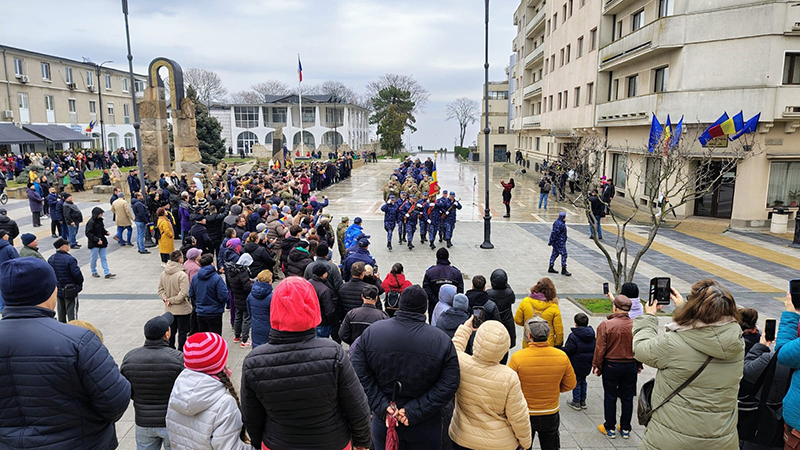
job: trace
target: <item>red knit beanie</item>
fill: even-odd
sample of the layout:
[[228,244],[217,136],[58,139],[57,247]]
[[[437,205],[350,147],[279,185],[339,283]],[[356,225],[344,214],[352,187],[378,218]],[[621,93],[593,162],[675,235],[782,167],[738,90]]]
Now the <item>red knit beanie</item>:
[[202,332],[189,336],[184,346],[184,364],[186,368],[194,371],[214,375],[220,373],[225,367],[228,357],[228,346],[224,339],[216,333]]
[[319,303],[316,292],[310,282],[301,277],[293,276],[287,278],[278,284],[273,293],[270,308],[270,317],[271,327],[279,331],[298,332],[316,328],[321,322],[321,316]]

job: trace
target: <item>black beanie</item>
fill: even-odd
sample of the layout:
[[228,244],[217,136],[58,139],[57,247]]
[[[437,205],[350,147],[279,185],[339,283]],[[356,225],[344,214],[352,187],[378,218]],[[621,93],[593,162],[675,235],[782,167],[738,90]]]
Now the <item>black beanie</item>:
[[405,311],[423,314],[427,313],[428,305],[428,300],[425,291],[418,285],[412,285],[405,289],[400,296],[399,307],[401,311]]

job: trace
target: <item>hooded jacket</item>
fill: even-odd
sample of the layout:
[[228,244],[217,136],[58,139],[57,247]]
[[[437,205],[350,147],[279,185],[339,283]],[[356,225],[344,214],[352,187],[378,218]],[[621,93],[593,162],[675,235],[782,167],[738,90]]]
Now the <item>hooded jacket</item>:
[[313,260],[307,249],[300,247],[295,247],[290,251],[284,266],[284,271],[287,276],[303,276],[305,269]]
[[[550,346],[563,346],[563,327],[560,309],[556,301],[550,302],[546,301],[544,295],[540,293],[533,293],[532,296],[525,297],[519,305],[514,318],[515,323],[520,326],[524,326],[527,321],[535,315],[539,315],[548,322],[550,329],[550,335],[547,342]],[[523,340],[522,347],[527,349],[528,343]]]
[[220,381],[208,375],[187,369],[182,372],[176,380],[171,393],[166,418],[166,425],[172,447],[178,449],[211,450],[248,450],[252,447],[243,443],[239,438],[242,427],[242,417],[236,401]]
[[159,281],[158,290],[159,297],[163,300],[169,299],[169,304],[165,308],[166,311],[176,315],[186,315],[192,313],[192,306],[189,297],[189,278],[183,265],[174,261],[168,261]]
[[[635,318],[633,325],[633,348],[636,359],[642,363],[658,369],[652,394],[652,405],[658,405],[700,367],[709,356],[714,357],[703,372],[679,394],[656,411],[646,429],[640,448],[647,449],[686,449],[693,448],[738,449],[737,421],[737,396],[743,372],[744,344],[740,325],[734,321],[720,326],[708,326],[680,331],[672,331],[668,328],[666,333],[658,334],[658,317],[647,314]],[[796,336],[796,325],[793,331]]]
[[589,325],[584,327],[577,327],[571,328],[571,333],[568,338],[564,347],[564,351],[569,357],[574,370],[576,377],[587,377],[591,372],[596,339],[594,329]]
[[531,444],[531,429],[526,401],[516,372],[504,365],[498,364],[509,348],[509,336],[503,325],[498,322],[488,322],[478,327],[473,346],[473,356],[464,352],[473,330],[463,324],[458,327],[453,340],[459,360],[460,372],[460,383],[455,399],[455,408],[449,428],[449,435],[454,442],[463,447],[479,449],[492,448],[500,449],[529,448]]
[[0,263],[13,259],[18,258],[19,254],[17,250],[11,245],[9,241],[4,239],[0,239]]
[[[87,239],[89,249],[96,248],[105,248],[109,245],[106,237],[108,232],[107,231],[104,224],[104,219],[99,216],[103,213],[103,209],[99,207],[92,208],[92,218],[86,223],[85,232]],[[69,203],[65,203],[66,206]]]
[[490,300],[496,304],[499,312],[499,320],[506,328],[510,337],[510,347],[513,348],[516,344],[516,329],[514,321],[513,305],[516,301],[516,297],[514,292],[508,284],[508,277],[506,272],[502,269],[495,269],[490,276],[491,289],[486,291]]
[[265,247],[259,244],[252,242],[244,244],[242,251],[244,253],[250,254],[254,262],[248,268],[251,278],[255,278],[261,271],[266,270],[274,271],[274,260]]
[[8,232],[11,240],[12,241],[19,236],[19,229],[17,223],[6,215],[0,215],[0,230],[4,230]]
[[456,287],[453,285],[447,284],[442,286],[439,290],[438,296],[439,300],[434,307],[430,322],[435,327],[442,313],[453,307],[453,300],[456,293]]
[[237,310],[245,310],[247,306],[247,300],[252,288],[248,266],[237,263],[237,264],[228,265],[226,269],[228,281],[228,286],[233,298],[234,304]]
[[270,283],[256,281],[253,286],[250,293],[247,298],[247,308],[251,316],[251,340],[254,349],[260,345],[269,342],[269,334],[271,329],[270,318],[270,307],[273,288]]
[[464,323],[470,316],[468,299],[464,298],[466,296],[459,296],[453,299],[453,306],[440,314],[435,326],[443,331],[452,339],[458,327]]
[[484,307],[484,321],[493,320],[499,321],[499,312],[497,306],[490,300],[486,291],[482,290],[470,289],[465,293],[469,300],[469,305],[470,311],[476,307]]
[[195,310],[198,316],[214,316],[224,313],[225,306],[228,302],[228,290],[222,278],[216,271],[213,265],[209,265],[201,268],[191,281],[190,285],[189,294],[190,298],[195,299]]

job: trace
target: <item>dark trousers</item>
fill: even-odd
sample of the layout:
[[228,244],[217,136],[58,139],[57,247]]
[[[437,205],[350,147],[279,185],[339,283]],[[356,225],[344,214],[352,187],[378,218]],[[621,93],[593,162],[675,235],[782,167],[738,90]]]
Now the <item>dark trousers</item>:
[[560,421],[559,412],[553,414],[537,416],[530,416],[530,420],[532,433],[532,439],[536,437],[538,431],[541,450],[558,450],[560,447],[560,438],[559,431]]
[[190,315],[173,315],[173,322],[170,327],[171,331],[169,341],[169,345],[171,348],[175,348],[176,335],[177,337],[178,346],[177,350],[182,351],[187,338],[187,335],[189,331]]
[[57,313],[58,321],[65,323],[69,321],[77,319],[78,315],[78,297],[70,298],[65,297],[60,294],[57,297]]
[[619,397],[621,404],[620,429],[627,431],[631,431],[631,421],[633,410],[633,399],[636,393],[638,369],[638,363],[634,362],[616,362],[604,361],[602,379],[604,391],[604,414],[606,430],[616,430],[616,412],[617,400]]
[[[428,421],[431,422],[415,426],[412,433],[408,433],[409,428],[401,425],[397,427],[399,444],[399,450],[439,450],[441,446],[441,422],[437,421]],[[384,420],[373,416],[372,423],[373,445],[373,450],[385,450],[386,435],[387,431]]]
[[210,332],[222,335],[222,314],[214,316],[197,316],[198,326],[198,332]]
[[41,225],[41,212],[32,212],[32,218],[33,226],[36,227],[40,227]]
[[51,215],[51,235],[54,236],[62,236],[61,223],[61,222],[54,220]]

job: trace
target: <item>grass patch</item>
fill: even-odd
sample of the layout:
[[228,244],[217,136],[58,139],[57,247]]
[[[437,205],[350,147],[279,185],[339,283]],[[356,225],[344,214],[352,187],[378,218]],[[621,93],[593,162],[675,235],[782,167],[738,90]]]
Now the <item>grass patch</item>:
[[[604,297],[599,298],[574,298],[574,301],[581,305],[593,314],[609,314],[613,313],[613,306],[612,301]],[[673,314],[662,311],[658,311],[657,316],[670,316]]]
[[239,157],[227,157],[223,159],[225,160],[224,161],[228,163],[245,163],[250,162],[254,160],[254,158],[248,158],[242,159]]
[[383,156],[379,159],[390,160],[403,160],[408,156],[410,156],[410,153],[406,152],[398,152],[398,153],[391,155],[392,156],[386,155]]
[[[84,172],[84,176],[88,181],[88,179],[99,178],[102,176],[103,171],[101,168],[96,170],[88,171]],[[25,182],[10,181],[6,184],[8,188],[12,188],[27,187],[27,178],[22,178],[26,180]],[[20,175],[27,175],[27,171],[25,171]]]

